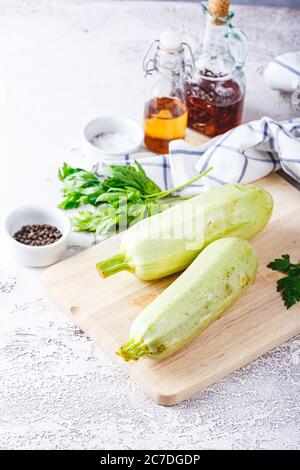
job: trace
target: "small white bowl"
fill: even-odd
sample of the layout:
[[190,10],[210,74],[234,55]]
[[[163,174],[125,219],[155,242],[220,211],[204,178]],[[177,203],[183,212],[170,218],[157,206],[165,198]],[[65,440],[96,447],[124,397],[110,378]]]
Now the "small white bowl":
[[[26,205],[18,208],[9,213],[6,217],[3,224],[4,233],[10,249],[17,261],[26,266],[37,267],[47,266],[53,264],[59,260],[67,249],[67,243],[71,230],[71,222],[61,209],[53,208],[48,208],[38,205],[32,205]],[[29,246],[14,240],[13,235],[25,225],[30,225],[32,224],[49,224],[58,228],[62,232],[62,237],[55,242],[51,244],[43,246]]]
[[[134,121],[132,119],[119,116],[107,115],[109,116],[97,117],[88,122],[83,128],[81,134],[81,148],[82,152],[92,165],[112,156],[118,156],[131,153],[137,150],[143,142],[144,134],[140,126]],[[125,135],[129,140],[128,144],[121,148],[115,149],[112,148],[107,150],[102,149],[93,144],[93,139],[102,133],[107,133],[109,132],[116,132]]]

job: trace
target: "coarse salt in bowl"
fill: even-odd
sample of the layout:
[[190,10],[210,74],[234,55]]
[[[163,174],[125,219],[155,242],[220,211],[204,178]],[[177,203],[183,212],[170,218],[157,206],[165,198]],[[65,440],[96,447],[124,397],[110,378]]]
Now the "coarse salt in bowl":
[[136,151],[141,145],[144,138],[144,134],[141,128],[136,122],[129,118],[111,115],[111,116],[96,117],[90,121],[83,127],[81,135],[81,149],[86,158],[93,164],[115,156],[125,155]]

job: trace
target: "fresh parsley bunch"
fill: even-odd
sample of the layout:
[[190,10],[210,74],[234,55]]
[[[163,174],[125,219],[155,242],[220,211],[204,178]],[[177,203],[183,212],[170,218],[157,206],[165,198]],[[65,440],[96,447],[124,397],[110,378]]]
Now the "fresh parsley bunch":
[[268,267],[273,270],[281,272],[287,275],[277,281],[277,291],[281,293],[285,305],[287,309],[294,305],[296,303],[300,301],[300,264],[291,263],[290,259],[290,255],[286,254],[281,257],[282,258],[277,258],[273,261],[268,264]]
[[80,210],[72,220],[74,230],[92,232],[103,236],[120,231],[145,218],[163,211],[169,207],[173,201],[187,199],[180,197],[172,197],[173,193],[189,185],[209,172],[211,167],[192,180],[181,186],[164,191],[152,180],[148,177],[139,162],[135,161],[135,166],[112,165],[105,168],[101,175],[78,168],[73,168],[66,163],[59,170],[58,175],[63,185],[62,192],[64,199],[58,206],[63,209],[75,209],[81,206],[91,205],[95,207],[94,211],[88,210]]

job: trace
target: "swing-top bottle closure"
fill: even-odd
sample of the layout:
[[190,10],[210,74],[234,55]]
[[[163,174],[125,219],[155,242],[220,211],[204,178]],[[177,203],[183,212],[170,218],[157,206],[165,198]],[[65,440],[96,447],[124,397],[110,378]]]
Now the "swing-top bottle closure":
[[145,77],[151,75],[155,72],[159,72],[163,74],[173,75],[182,75],[186,77],[191,77],[194,71],[195,64],[192,51],[188,43],[181,41],[180,35],[173,31],[166,31],[161,34],[160,39],[155,39],[150,45],[143,59],[143,68]]

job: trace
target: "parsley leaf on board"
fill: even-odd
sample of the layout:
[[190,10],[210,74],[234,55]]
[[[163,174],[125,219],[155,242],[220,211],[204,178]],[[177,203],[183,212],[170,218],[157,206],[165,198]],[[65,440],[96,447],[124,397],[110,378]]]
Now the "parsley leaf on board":
[[286,276],[282,278],[277,281],[277,291],[281,293],[285,305],[287,309],[288,309],[295,304],[300,301],[300,264],[291,263],[289,254],[285,254],[271,262],[266,266],[271,269],[286,274]]
[[281,258],[277,258],[272,262],[269,263],[267,267],[272,268],[270,269],[275,270],[280,272],[287,273],[290,265],[290,256],[287,254],[281,256]]

